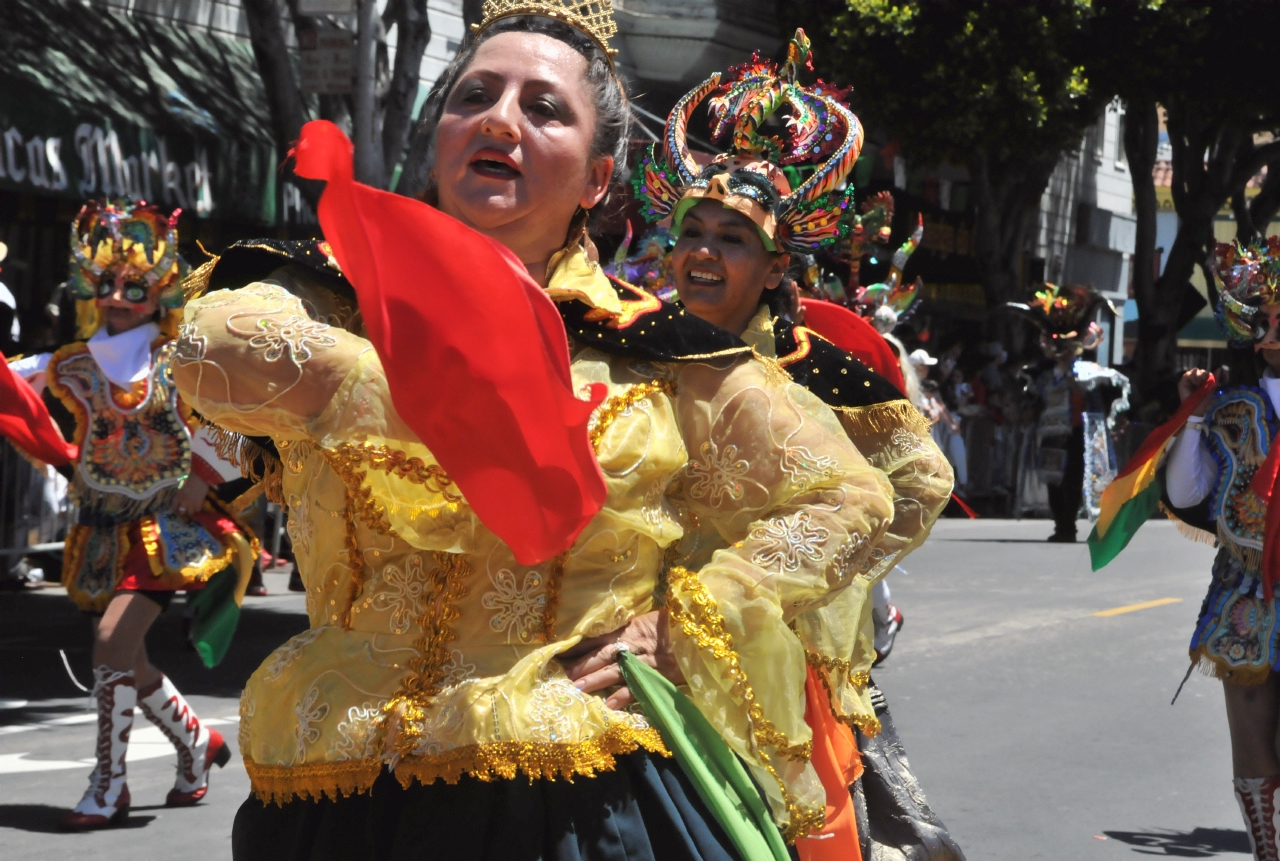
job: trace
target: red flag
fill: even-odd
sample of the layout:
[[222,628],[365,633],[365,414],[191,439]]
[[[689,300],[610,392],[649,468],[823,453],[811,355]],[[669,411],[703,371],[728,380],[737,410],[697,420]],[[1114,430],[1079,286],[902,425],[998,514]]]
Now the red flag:
[[845,307],[823,300],[804,298],[800,300],[805,312],[805,326],[809,327],[844,351],[852,355],[895,386],[901,391],[905,391],[905,383],[898,360],[888,342],[863,318]]
[[297,175],[328,182],[318,208],[319,221],[342,271],[355,288],[369,336],[382,361],[395,408],[458,485],[483,523],[511,547],[520,564],[537,564],[567,550],[602,505],[607,491],[587,433],[587,419],[606,393],[604,385],[592,384],[589,400],[579,400],[571,382],[566,332],[554,304],[508,248],[424,203],[355,183],[352,170],[353,146],[330,121],[307,122],[295,151]]
[[31,386],[8,366],[4,356],[0,354],[0,412],[0,435],[29,456],[56,467],[71,464],[78,458],[79,450],[77,446],[66,442],[43,401]]

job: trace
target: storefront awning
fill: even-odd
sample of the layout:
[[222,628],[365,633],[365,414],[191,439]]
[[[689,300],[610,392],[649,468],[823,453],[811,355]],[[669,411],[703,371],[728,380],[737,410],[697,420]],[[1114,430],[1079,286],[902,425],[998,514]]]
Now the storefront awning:
[[66,0],[11,0],[0,5],[0,188],[30,194],[76,199],[128,196],[183,209],[199,217],[274,226],[285,222],[285,189],[278,187],[273,138],[262,86],[249,44],[176,25]]

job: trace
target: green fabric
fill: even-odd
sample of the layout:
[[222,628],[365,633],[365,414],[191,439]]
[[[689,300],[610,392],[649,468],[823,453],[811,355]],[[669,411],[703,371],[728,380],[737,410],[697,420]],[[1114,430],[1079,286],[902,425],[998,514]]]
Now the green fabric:
[[620,654],[620,666],[630,690],[644,709],[645,716],[660,733],[664,741],[706,805],[744,859],[786,861],[790,859],[786,846],[764,802],[743,765],[693,703],[665,678],[629,652]]
[[1163,482],[1159,478],[1119,508],[1105,535],[1099,537],[1096,523],[1088,539],[1092,568],[1096,572],[1114,559],[1127,545],[1138,530],[1157,510],[1163,491]]
[[236,588],[238,581],[238,572],[235,566],[231,565],[211,577],[203,589],[188,594],[188,604],[192,607],[194,615],[191,630],[191,639],[205,666],[211,669],[221,662],[229,648],[238,623],[240,608],[236,600]]

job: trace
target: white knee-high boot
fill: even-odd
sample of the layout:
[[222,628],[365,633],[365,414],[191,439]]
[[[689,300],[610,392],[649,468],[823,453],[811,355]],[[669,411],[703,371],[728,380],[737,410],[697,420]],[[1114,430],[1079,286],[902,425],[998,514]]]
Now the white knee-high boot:
[[215,729],[205,727],[189,704],[168,677],[162,675],[160,679],[139,693],[138,703],[143,713],[171,741],[178,753],[178,765],[175,785],[166,798],[166,806],[184,806],[196,803],[207,793],[209,769],[216,763],[220,768],[230,759],[230,752],[221,734]]
[[1255,858],[1259,861],[1280,861],[1280,850],[1277,846],[1277,833],[1280,827],[1280,775],[1261,778],[1234,778],[1234,784],[1236,797],[1247,826]]
[[126,782],[125,760],[137,697],[134,673],[117,671],[104,665],[94,668],[94,696],[97,702],[98,726],[96,749],[97,764],[90,778],[90,784],[80,802],[62,821],[64,827],[79,830],[102,828],[119,824],[127,819],[130,803],[129,791]]

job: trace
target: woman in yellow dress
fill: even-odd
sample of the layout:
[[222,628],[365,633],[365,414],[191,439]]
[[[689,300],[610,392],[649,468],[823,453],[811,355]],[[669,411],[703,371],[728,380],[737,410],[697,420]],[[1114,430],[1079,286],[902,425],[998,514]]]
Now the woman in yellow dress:
[[[802,695],[806,669],[804,647],[788,625],[797,615],[836,596],[865,568],[893,515],[889,483],[853,448],[826,406],[736,338],[603,276],[579,215],[602,201],[625,153],[627,105],[607,52],[609,17],[589,4],[489,2],[481,30],[446,73],[432,102],[434,199],[440,210],[510,248],[559,306],[570,341],[574,390],[598,383],[608,396],[588,427],[607,493],[602,506],[567,551],[537,565],[524,565],[485,523],[393,405],[382,358],[359,333],[328,325],[323,291],[307,268],[289,265],[241,289],[212,291],[188,304],[174,374],[183,395],[202,416],[231,432],[271,438],[281,457],[280,482],[312,627],[282,646],[251,676],[242,699],[240,747],[255,793],[238,813],[232,845],[235,858],[740,858],[643,717],[570,681],[559,659],[585,639],[617,629],[654,608],[666,553],[683,534],[678,510],[714,526],[730,544],[695,570],[674,570],[665,592],[675,664],[659,668],[687,686],[690,698],[753,772],[783,834],[791,841],[821,826],[826,799],[809,759]],[[520,13],[557,5],[556,20]],[[484,284],[449,284],[443,289],[484,290]],[[420,385],[432,386],[433,368],[423,367]]]

